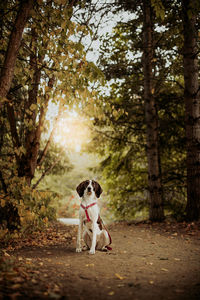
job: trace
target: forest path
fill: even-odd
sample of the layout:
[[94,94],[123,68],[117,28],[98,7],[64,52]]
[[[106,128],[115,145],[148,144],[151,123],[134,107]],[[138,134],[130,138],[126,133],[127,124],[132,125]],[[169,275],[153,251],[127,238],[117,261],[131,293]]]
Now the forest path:
[[[69,226],[58,224],[53,236],[47,235],[40,238],[41,244],[35,240],[9,253],[15,256],[20,265],[18,269],[18,276],[11,286],[4,286],[3,294],[9,295],[10,299],[79,299],[86,300],[129,299],[133,300],[148,299],[191,299],[200,299],[200,233],[198,228],[193,228],[193,224],[151,224],[129,225],[125,223],[120,223],[108,227],[113,241],[112,246],[113,250],[106,252],[97,251],[95,255],[89,255],[87,250],[80,253],[75,252],[77,226]],[[26,265],[26,272],[23,265]]]

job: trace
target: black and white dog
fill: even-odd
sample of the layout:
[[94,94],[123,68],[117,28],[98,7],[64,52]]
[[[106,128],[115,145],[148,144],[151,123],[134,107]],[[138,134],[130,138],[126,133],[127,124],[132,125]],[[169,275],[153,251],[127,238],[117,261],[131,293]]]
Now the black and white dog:
[[79,227],[78,231],[76,252],[81,252],[82,250],[81,241],[82,237],[87,246],[90,254],[95,254],[95,249],[102,250],[109,249],[108,245],[111,244],[111,239],[109,234],[105,227],[103,228],[101,219],[99,215],[99,207],[97,201],[103,191],[99,183],[93,180],[87,180],[80,183],[76,189],[78,194],[82,198],[79,213]]

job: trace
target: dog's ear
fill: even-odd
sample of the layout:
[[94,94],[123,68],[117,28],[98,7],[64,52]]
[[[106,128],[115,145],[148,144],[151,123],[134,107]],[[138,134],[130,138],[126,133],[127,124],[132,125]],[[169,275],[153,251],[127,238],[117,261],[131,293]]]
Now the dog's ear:
[[93,185],[96,197],[99,198],[101,194],[103,191],[99,183],[93,180],[92,182],[92,186]]
[[77,186],[76,190],[79,196],[82,197],[84,193],[84,191],[87,186],[89,182],[88,180],[82,182]]

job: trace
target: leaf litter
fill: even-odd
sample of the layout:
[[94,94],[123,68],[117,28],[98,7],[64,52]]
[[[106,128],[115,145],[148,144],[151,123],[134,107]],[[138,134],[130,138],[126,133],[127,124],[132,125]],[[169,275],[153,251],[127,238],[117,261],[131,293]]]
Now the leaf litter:
[[[187,265],[193,253],[193,261],[196,256],[200,245],[199,224],[195,223],[190,225],[186,223],[165,224],[143,224],[129,225],[125,223],[109,226],[113,239],[113,251],[104,253],[98,252],[92,257],[86,250],[79,254],[75,253],[75,243],[77,231],[77,227],[54,224],[43,232],[33,234],[28,237],[14,241],[4,247],[1,253],[0,294],[14,300],[31,293],[33,297],[42,298],[42,297],[60,299],[65,295],[73,299],[79,285],[80,293],[85,290],[85,286],[95,282],[94,289],[98,289],[95,299],[106,299],[106,295],[113,298],[120,296],[124,299],[129,299],[135,295],[139,298],[145,293],[145,285],[148,292],[148,286],[152,288],[156,287],[163,294],[162,286],[167,278],[173,278],[173,287],[170,292],[179,294],[183,292],[187,295],[190,290],[199,295],[200,289],[200,282],[197,277],[198,265]],[[82,293],[80,299],[91,299],[87,292]],[[110,291],[103,290],[102,286],[107,286],[109,282]],[[183,276],[183,284],[178,283],[178,277]],[[120,237],[126,236],[124,240],[122,244]],[[186,278],[193,278],[192,283]],[[187,288],[190,283],[191,289]],[[170,293],[169,288],[166,293]]]

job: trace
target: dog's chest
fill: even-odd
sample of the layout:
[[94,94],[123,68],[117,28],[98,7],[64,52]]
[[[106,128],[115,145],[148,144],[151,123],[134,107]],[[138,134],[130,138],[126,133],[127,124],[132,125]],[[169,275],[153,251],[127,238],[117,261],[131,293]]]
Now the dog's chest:
[[[80,216],[84,221],[88,221],[89,224],[90,222],[89,221],[94,221],[98,218],[99,210],[97,204],[95,206],[89,207],[87,206],[89,205],[83,205],[80,209]],[[84,209],[83,207],[84,207],[86,208]]]

